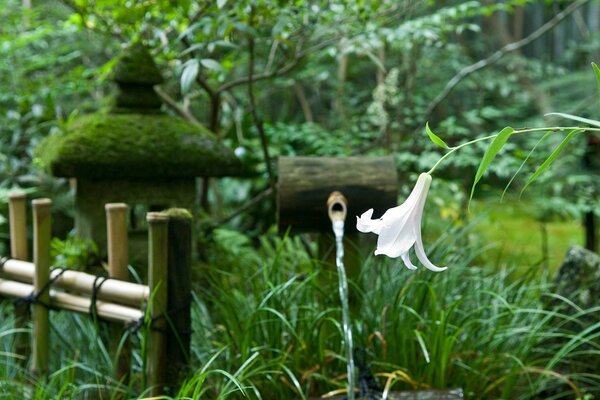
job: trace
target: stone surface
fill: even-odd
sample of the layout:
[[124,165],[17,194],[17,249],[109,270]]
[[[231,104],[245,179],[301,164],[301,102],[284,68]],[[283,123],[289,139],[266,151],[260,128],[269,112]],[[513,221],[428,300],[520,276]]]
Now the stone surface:
[[183,179],[160,180],[150,181],[105,180],[77,179],[75,207],[76,211],[75,220],[77,233],[79,237],[90,239],[97,243],[101,254],[104,254],[106,246],[106,221],[104,204],[109,203],[127,203],[130,209],[129,220],[129,253],[133,261],[145,262],[147,258],[147,235],[145,211],[158,211],[173,207],[177,207],[194,210],[196,191],[196,183],[194,178]]
[[556,293],[561,295],[576,303],[581,308],[588,308],[600,305],[600,256],[579,246],[572,246],[568,251],[555,279],[556,287]]
[[[444,389],[422,390],[410,391],[390,392],[387,398],[389,400],[462,400],[464,396],[462,389],[458,388],[452,389]],[[342,400],[347,398],[344,396],[335,396],[326,398],[334,400]],[[380,395],[371,395],[367,400],[378,400],[382,398]],[[323,397],[313,399],[323,399]]]

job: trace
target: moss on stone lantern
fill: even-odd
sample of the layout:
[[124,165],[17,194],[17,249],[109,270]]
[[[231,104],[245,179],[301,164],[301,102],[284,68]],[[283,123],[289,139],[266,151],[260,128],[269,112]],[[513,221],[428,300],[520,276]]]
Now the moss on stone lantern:
[[75,225],[78,236],[94,240],[102,250],[106,242],[105,202],[126,202],[133,211],[130,218],[132,245],[137,231],[145,244],[144,215],[136,217],[135,212],[178,207],[194,210],[196,202],[196,177],[239,175],[242,165],[233,152],[218,142],[211,132],[180,119],[161,112],[162,102],[152,87],[163,82],[157,66],[145,46],[138,42],[131,45],[124,51],[114,69],[114,79],[118,87],[113,106],[107,110],[79,117],[70,122],[62,131],[46,138],[38,148],[38,162],[55,176],[76,178],[75,212]]

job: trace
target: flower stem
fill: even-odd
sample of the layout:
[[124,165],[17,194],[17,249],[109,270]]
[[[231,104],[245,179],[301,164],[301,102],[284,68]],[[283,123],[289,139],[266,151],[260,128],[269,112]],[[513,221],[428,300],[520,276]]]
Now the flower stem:
[[[544,127],[542,128],[532,128],[514,129],[513,135],[515,134],[537,132],[552,131],[556,132],[569,130],[580,129],[584,131],[591,132],[600,132],[600,128],[586,127]],[[454,147],[451,147],[448,152],[443,155],[433,166],[427,173],[432,174],[440,163],[453,153],[458,150],[462,148],[473,144],[478,142],[493,139],[499,135],[497,134],[492,135],[476,139],[466,142]]]

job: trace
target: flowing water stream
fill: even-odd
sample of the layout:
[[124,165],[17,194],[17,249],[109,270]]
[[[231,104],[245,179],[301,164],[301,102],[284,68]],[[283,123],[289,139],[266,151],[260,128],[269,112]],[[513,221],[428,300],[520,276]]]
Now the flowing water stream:
[[352,333],[350,321],[348,293],[348,286],[345,268],[343,263],[344,253],[343,239],[344,235],[344,227],[346,215],[346,199],[338,192],[333,192],[328,201],[328,209],[336,242],[336,264],[339,281],[339,292],[342,308],[342,322],[344,337],[344,346],[346,351],[347,365],[347,400],[354,400],[355,375],[355,369],[353,353],[353,346]]

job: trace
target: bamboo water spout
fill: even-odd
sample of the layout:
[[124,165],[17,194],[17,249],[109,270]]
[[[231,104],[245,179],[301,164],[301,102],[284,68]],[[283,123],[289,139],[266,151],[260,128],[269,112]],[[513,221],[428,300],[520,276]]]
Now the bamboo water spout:
[[354,400],[355,374],[355,369],[353,355],[353,345],[352,334],[349,311],[348,290],[347,278],[343,261],[344,255],[344,250],[343,241],[345,220],[347,215],[347,201],[343,194],[337,191],[333,191],[329,196],[327,201],[328,215],[331,221],[336,241],[336,266],[338,271],[340,300],[342,304],[342,318],[344,338],[344,346],[346,351],[347,365],[347,400]]

